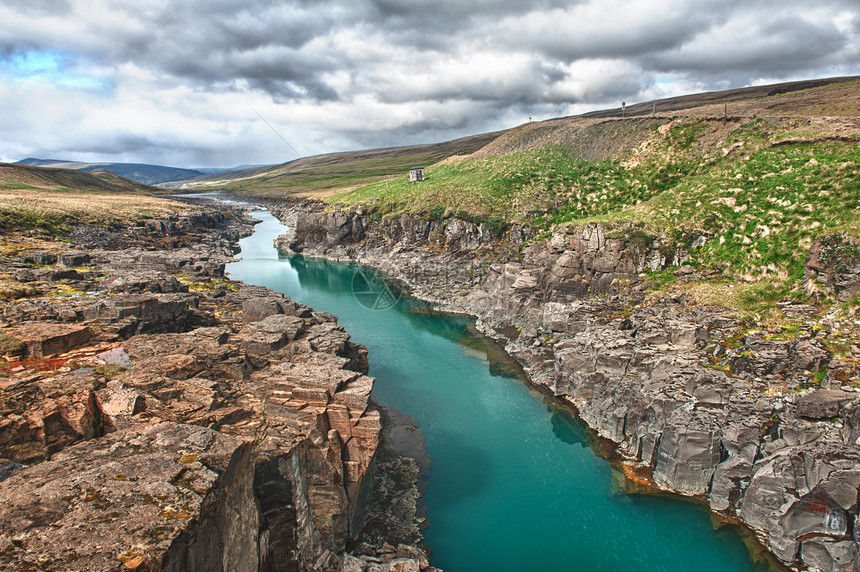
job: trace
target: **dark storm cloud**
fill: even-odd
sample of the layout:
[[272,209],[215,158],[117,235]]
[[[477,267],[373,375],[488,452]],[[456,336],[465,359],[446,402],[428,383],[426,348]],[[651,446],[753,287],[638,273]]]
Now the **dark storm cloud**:
[[[0,137],[0,155],[37,148],[83,155],[116,150],[128,160],[173,157],[172,163],[204,165],[206,156],[220,159],[239,147],[245,154],[228,163],[275,161],[277,153],[291,153],[254,112],[259,109],[283,135],[308,153],[360,147],[436,141],[506,127],[533,117],[542,118],[687,92],[738,87],[756,82],[860,73],[860,16],[856,0],[833,0],[812,4],[805,0],[634,0],[612,3],[601,0],[432,0],[183,0],[7,0],[0,5],[0,105],[17,119]],[[56,124],[67,124],[75,139],[52,134],[49,147],[37,146]],[[54,62],[37,73],[32,68],[40,61]]]
[[841,32],[832,25],[815,24],[793,15],[778,15],[768,21],[754,24],[742,37],[716,37],[692,46],[646,55],[640,58],[645,65],[659,71],[679,71],[704,74],[719,72],[746,72],[758,75],[775,74],[812,68],[824,64],[837,64],[831,59],[850,46],[852,39],[848,33]]
[[532,15],[524,20],[504,20],[501,25],[504,32],[498,44],[510,42],[521,49],[535,49],[547,57],[563,61],[573,61],[585,58],[627,57],[675,48],[682,45],[712,24],[711,20],[703,17],[700,10],[684,5],[684,9],[667,14],[658,14],[646,9],[626,12],[622,10],[596,25],[594,15],[588,11],[562,10]]
[[[363,55],[363,45],[336,45],[331,39],[348,32],[391,49],[412,53],[414,66],[426,66],[425,56],[464,58],[472,51],[535,55],[535,67],[551,68],[554,62],[573,62],[590,58],[625,58],[640,63],[645,70],[713,74],[722,70],[772,74],[840,62],[828,60],[857,37],[855,16],[850,32],[837,30],[830,24],[808,22],[790,0],[773,9],[772,3],[719,1],[655,3],[630,2],[611,7],[596,2],[451,0],[371,0],[320,2],[260,0],[243,3],[202,0],[166,3],[137,1],[107,3],[90,9],[80,2],[73,11],[77,17],[90,18],[71,27],[65,35],[38,34],[38,25],[20,33],[0,32],[0,45],[11,48],[16,37],[20,46],[65,49],[107,65],[128,62],[202,86],[222,87],[246,79],[252,88],[270,92],[273,96],[330,100],[351,95],[327,84],[326,75],[338,71],[361,74],[368,64],[384,65],[393,54]],[[533,100],[535,89],[500,89],[481,81],[460,91],[447,88],[427,85],[426,99],[473,97],[479,100]],[[740,14],[751,14],[760,24],[743,38],[726,38],[726,44],[699,42]],[[70,2],[12,2],[13,9],[52,16],[72,14]],[[387,102],[415,96],[413,88],[400,93],[390,92],[382,96]],[[835,2],[849,10],[851,2]],[[543,77],[544,84],[552,84],[553,77]],[[538,71],[529,81],[542,80]]]
[[466,2],[459,0],[442,0],[434,2],[428,2],[420,0],[370,0],[366,20],[387,25],[394,23],[404,25],[410,29],[419,30],[430,28],[438,30],[446,29],[451,30],[467,26],[476,21],[489,20],[496,20],[503,17],[576,5],[577,1],[547,0],[535,2],[525,2],[514,0],[473,0]]
[[214,87],[221,83],[247,79],[255,88],[270,91],[271,95],[331,99],[337,95],[319,79],[320,75],[336,68],[337,64],[327,53],[301,49],[313,39],[325,35],[332,25],[327,15],[292,11],[291,5],[279,4],[257,5],[255,10],[244,9],[232,11],[222,9],[223,19],[199,18],[205,10],[202,4],[186,14],[160,14],[156,25],[143,45],[122,44],[116,57],[157,69],[187,81]]
[[[324,37],[341,24],[339,19],[348,17],[347,12],[316,7],[311,10],[295,3],[260,0],[246,4],[197,0],[182,3],[130,2],[114,2],[90,9],[83,3],[78,4],[74,14],[82,20],[65,24],[59,21],[49,2],[17,12],[21,15],[39,11],[45,26],[33,22],[15,32],[0,27],[0,44],[8,49],[57,49],[77,53],[81,57],[106,65],[120,65],[127,62],[204,86],[245,79],[261,89],[271,89],[274,96],[292,92],[293,96],[332,98],[335,93],[320,82],[319,76],[335,67],[331,55],[319,50],[302,50],[311,40]],[[43,30],[55,28],[56,33],[48,34]]]

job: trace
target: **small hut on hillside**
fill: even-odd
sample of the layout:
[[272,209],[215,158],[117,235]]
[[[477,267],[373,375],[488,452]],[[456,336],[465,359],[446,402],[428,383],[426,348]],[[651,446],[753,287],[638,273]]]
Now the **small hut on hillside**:
[[418,167],[416,168],[411,168],[409,171],[409,181],[414,182],[423,181],[425,178],[425,172],[423,167]]

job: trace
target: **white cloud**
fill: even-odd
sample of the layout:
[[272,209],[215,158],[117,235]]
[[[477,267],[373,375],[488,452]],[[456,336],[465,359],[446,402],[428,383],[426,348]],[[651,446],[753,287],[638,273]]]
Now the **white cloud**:
[[[764,82],[860,73],[860,21],[854,0],[837,0],[813,6],[799,0],[785,0],[779,3],[735,0],[629,0],[620,4],[596,0],[579,1],[413,0],[254,0],[238,5],[231,0],[7,0],[0,7],[0,161],[32,156],[86,160],[146,161],[181,166],[210,166],[285,161],[294,154],[257,113],[304,155],[364,147],[431,142],[512,126],[533,117],[538,119],[705,90],[729,88]],[[20,62],[52,59],[54,64],[33,70]]]

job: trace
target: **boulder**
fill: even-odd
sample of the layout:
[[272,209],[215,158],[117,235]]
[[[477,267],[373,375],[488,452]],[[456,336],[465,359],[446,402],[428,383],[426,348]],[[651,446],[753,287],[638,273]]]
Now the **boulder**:
[[77,270],[71,269],[65,269],[67,270],[51,271],[46,275],[46,279],[51,282],[55,282],[71,280],[80,280],[84,277]]
[[656,462],[653,473],[655,481],[683,494],[698,495],[707,493],[716,467],[720,460],[720,440],[711,432],[687,428],[665,427],[656,454]]
[[260,321],[269,316],[284,313],[278,303],[277,298],[271,297],[269,298],[256,298],[244,302],[242,306],[243,322],[247,324]]
[[89,340],[91,336],[91,330],[86,326],[38,322],[32,322],[20,326],[8,333],[9,336],[27,345],[27,355],[38,357],[48,356],[63,353]]
[[126,337],[141,333],[179,331],[185,329],[194,318],[194,311],[199,301],[199,296],[195,294],[186,294],[173,293],[169,294],[124,294],[100,300],[84,307],[82,311],[85,319],[96,320],[109,324],[116,324],[121,336]]
[[856,394],[839,390],[817,390],[802,397],[798,400],[797,407],[797,414],[802,417],[809,419],[829,419],[839,416],[843,405],[853,399],[857,398]]
[[281,348],[293,340],[306,327],[303,319],[282,314],[272,314],[261,320],[247,323],[238,334],[238,338],[241,340],[246,351],[253,354],[261,355]]
[[107,276],[100,286],[101,290],[112,292],[145,293],[163,293],[188,292],[188,286],[181,283],[173,276],[160,272],[121,272],[113,273]]
[[21,469],[21,466],[11,461],[4,459],[0,459],[0,482],[1,482],[12,476]]
[[804,274],[808,280],[815,280],[823,284],[837,295],[840,301],[845,301],[851,298],[856,292],[860,291],[860,246],[857,239],[844,234],[834,234],[818,238],[811,246],[805,261]]
[[43,250],[35,250],[26,253],[24,256],[24,262],[39,265],[52,265],[57,263],[57,255]]
[[817,487],[792,504],[786,513],[780,518],[780,524],[787,534],[799,541],[812,537],[828,537],[832,540],[851,540],[852,534],[853,516],[823,490]]
[[146,409],[146,398],[144,394],[137,390],[128,388],[113,386],[115,387],[108,387],[97,392],[97,398],[102,413],[110,418],[114,425],[116,425],[116,418],[136,415]]
[[79,251],[67,251],[59,254],[57,261],[57,265],[65,267],[76,267],[85,265],[91,261],[91,257],[88,253]]

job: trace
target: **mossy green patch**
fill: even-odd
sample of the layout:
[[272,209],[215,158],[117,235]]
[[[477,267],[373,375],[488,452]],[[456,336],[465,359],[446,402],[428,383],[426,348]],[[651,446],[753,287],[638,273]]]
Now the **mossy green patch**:
[[12,337],[0,333],[0,356],[5,355],[11,355],[15,356],[22,355],[26,352],[26,344]]

